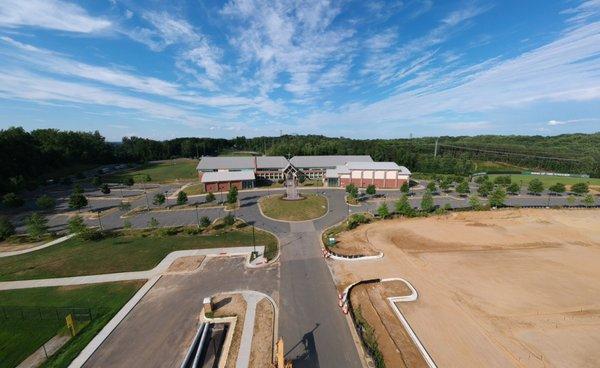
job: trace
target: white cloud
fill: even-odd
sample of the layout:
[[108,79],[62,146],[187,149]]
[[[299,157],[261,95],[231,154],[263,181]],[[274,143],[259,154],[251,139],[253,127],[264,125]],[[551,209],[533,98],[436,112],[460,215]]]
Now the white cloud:
[[191,43],[201,40],[201,36],[195,31],[193,26],[185,20],[174,16],[166,12],[147,11],[142,14],[142,18],[150,24],[152,28],[139,27],[128,30],[121,31],[135,41],[145,44],[153,51],[161,51],[171,45],[179,43]]
[[574,7],[563,10],[560,14],[565,14],[569,15],[568,21],[574,23],[580,23],[591,19],[600,17],[600,0],[587,0],[580,3],[580,4]]
[[570,124],[585,122],[587,122],[600,121],[600,118],[585,118],[583,119],[560,120],[549,120],[547,123],[548,126],[556,126]]
[[30,26],[70,32],[85,33],[90,33],[105,30],[111,26],[111,21],[104,19],[90,16],[85,10],[77,5],[57,0],[2,0],[0,3],[0,27],[5,27],[14,28],[26,26]]

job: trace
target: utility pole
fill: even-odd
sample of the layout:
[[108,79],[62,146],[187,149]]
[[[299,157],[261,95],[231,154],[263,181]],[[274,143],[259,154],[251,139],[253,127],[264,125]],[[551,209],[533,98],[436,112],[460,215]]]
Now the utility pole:
[[101,215],[100,217],[101,210],[98,210],[97,215],[98,220],[99,224],[99,227],[102,232],[103,228],[101,220]]
[[434,154],[434,158],[437,157],[438,148],[438,144],[439,138],[436,138],[435,145]]

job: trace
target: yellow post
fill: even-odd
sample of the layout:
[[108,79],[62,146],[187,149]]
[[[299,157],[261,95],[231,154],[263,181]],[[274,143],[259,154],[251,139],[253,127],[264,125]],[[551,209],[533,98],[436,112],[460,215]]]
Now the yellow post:
[[76,322],[72,314],[70,312],[66,317],[66,324],[70,332],[72,337],[75,336],[76,330]]

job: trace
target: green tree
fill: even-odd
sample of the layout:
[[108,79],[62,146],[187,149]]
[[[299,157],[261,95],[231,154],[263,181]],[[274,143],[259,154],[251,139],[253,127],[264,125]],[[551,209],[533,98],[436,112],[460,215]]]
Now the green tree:
[[209,226],[211,223],[210,218],[206,216],[202,216],[200,219],[200,225],[205,228]]
[[378,207],[377,211],[378,215],[383,219],[385,219],[389,217],[390,215],[388,207],[386,203],[384,202]]
[[238,191],[237,187],[233,186],[232,185],[229,189],[227,196],[227,201],[229,204],[233,204],[237,203],[238,197]]
[[561,194],[565,192],[566,191],[566,187],[564,184],[557,182],[548,188],[549,191],[556,194]]
[[477,196],[473,195],[469,197],[469,203],[470,207],[474,210],[478,210],[482,209],[482,205],[481,202]]
[[589,187],[587,183],[583,182],[578,182],[580,183],[573,184],[571,187],[571,191],[576,194],[578,195],[582,195],[588,193],[589,189]]
[[503,207],[506,200],[506,192],[503,188],[499,186],[492,192],[489,198],[489,204],[492,206],[497,207]]
[[489,176],[487,175],[480,175],[482,176],[477,176],[474,180],[476,184],[480,184],[484,182],[489,180]]
[[80,184],[76,184],[73,189],[73,193],[83,194],[84,192],[84,190]]
[[408,196],[404,193],[396,203],[396,208],[395,208],[397,213],[403,216],[410,217],[414,216],[414,210],[411,204],[410,204]]
[[72,234],[81,233],[88,229],[84,221],[83,217],[77,215],[68,220],[68,224],[67,225],[69,233]]
[[141,180],[143,182],[151,182],[152,180],[150,176],[151,175],[146,174],[144,175],[142,175]]
[[494,184],[499,185],[506,186],[510,185],[512,181],[510,175],[502,175],[494,178]]
[[435,193],[437,189],[435,181],[430,181],[427,185],[426,187],[427,191],[431,193]]
[[73,192],[70,197],[68,202],[69,208],[79,210],[84,207],[87,206],[88,202],[87,198],[81,193],[75,192]]
[[26,225],[27,231],[31,238],[38,239],[47,232],[48,229],[47,224],[48,220],[38,213],[34,212],[33,214],[28,217],[26,221]]
[[179,205],[183,205],[187,203],[188,201],[187,193],[184,191],[180,191],[177,196],[177,204]]
[[153,229],[154,229],[158,228],[160,224],[159,222],[156,218],[152,217],[151,218],[148,223],[148,226]]
[[205,197],[205,201],[208,203],[213,202],[215,199],[215,195],[211,192],[209,192]]
[[0,241],[2,241],[6,239],[12,235],[15,234],[15,228],[14,226],[8,218],[8,217],[4,216],[0,216]]
[[528,191],[533,194],[538,195],[542,193],[544,189],[544,186],[541,180],[534,178],[529,182],[528,187]]
[[507,188],[507,192],[512,195],[516,195],[520,192],[520,188],[519,184],[515,183],[511,183]]
[[573,206],[574,205],[576,201],[576,197],[572,195],[568,195],[566,199],[567,203],[569,206]]
[[92,185],[95,187],[100,187],[101,183],[102,185],[102,180],[100,176],[94,176],[94,178],[92,180]]
[[[153,204],[157,206],[161,206],[165,203],[166,199],[165,195],[162,193],[156,193],[153,198]],[[180,193],[182,193],[181,191]],[[187,201],[187,198],[186,199]]]
[[432,194],[430,191],[426,191],[423,195],[420,205],[421,210],[427,213],[428,213],[434,210],[434,202]]
[[483,182],[479,184],[478,190],[478,194],[483,197],[484,197],[488,196],[493,189],[494,187],[493,183],[490,181],[483,181]]
[[357,198],[358,196],[358,189],[352,182],[345,187],[346,192],[348,193],[351,198]]
[[103,194],[110,194],[111,190],[109,186],[107,186],[109,185],[105,183],[103,184],[102,184],[100,189]]
[[400,190],[403,194],[407,194],[408,195],[410,191],[410,188],[408,182],[404,182],[401,187]]
[[232,226],[235,222],[235,217],[231,214],[227,214],[223,219],[225,225],[228,226]]
[[589,207],[595,205],[596,201],[595,197],[591,194],[586,194],[583,199],[582,202],[585,206]]
[[6,207],[13,208],[21,207],[24,203],[24,201],[21,197],[16,194],[11,192],[12,193],[8,193],[3,196],[2,202]]
[[128,220],[126,218],[123,222],[123,228],[126,229],[130,229],[132,227],[132,223]]
[[367,186],[366,190],[366,194],[371,195],[375,195],[376,193],[376,189],[375,185],[371,184],[372,185]]
[[457,193],[462,196],[465,196],[470,193],[469,183],[465,180],[463,180],[457,185],[456,190]]
[[452,180],[453,179],[448,176],[447,176],[443,178],[440,183],[440,189],[445,192],[448,192],[453,182]]
[[133,186],[135,182],[133,178],[134,177],[127,177],[123,179],[123,184],[128,187],[129,187]]
[[54,198],[47,195],[42,195],[36,199],[36,205],[39,209],[44,210],[51,210],[55,208],[56,206],[56,201]]

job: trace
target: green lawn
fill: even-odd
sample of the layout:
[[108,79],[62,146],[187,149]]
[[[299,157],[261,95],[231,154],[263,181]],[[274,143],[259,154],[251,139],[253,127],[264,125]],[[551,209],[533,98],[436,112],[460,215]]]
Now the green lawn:
[[[546,188],[558,182],[562,183],[568,186],[574,184],[581,182],[586,182],[590,185],[596,186],[600,185],[600,178],[586,178],[564,177],[549,176],[535,175],[524,175],[515,174],[511,175],[512,182],[521,184],[526,187],[528,183],[535,178],[541,180]],[[488,176],[493,180],[499,174],[493,174]]]
[[[16,311],[15,307],[39,307],[45,310],[52,310],[48,307],[77,307],[90,308],[94,316],[93,320],[82,328],[77,335],[73,338],[42,366],[47,367],[66,367],[98,332],[134,294],[144,282],[131,282],[109,283],[71,287],[55,287],[0,291],[0,309],[7,311]],[[8,320],[0,318],[0,367],[14,367],[36,350],[45,342],[57,334],[65,331],[65,323],[63,317],[52,319],[49,315],[42,320],[36,319],[36,315],[32,314],[24,320],[17,318],[12,318]]]
[[129,170],[105,177],[104,180],[111,182],[122,182],[124,178],[133,177],[135,182],[139,182],[147,175],[151,177],[151,182],[160,183],[171,182],[177,180],[186,180],[197,179],[198,176],[196,168],[198,161],[190,159],[177,159],[159,163],[150,163],[142,166],[135,169]]
[[183,190],[188,196],[194,195],[203,194],[205,193],[204,189],[204,185],[200,183],[201,184],[197,184],[191,185],[187,187]]
[[302,194],[306,199],[295,201],[289,201],[282,199],[282,195],[279,195],[264,197],[258,202],[264,214],[269,217],[276,219],[288,221],[301,221],[308,220],[320,217],[327,213],[327,199],[321,195],[309,194]]
[[[136,232],[131,235],[114,235],[98,241],[85,241],[78,238],[73,238],[55,246],[22,255],[0,258],[0,280],[4,281],[61,277],[145,270],[153,268],[170,252],[178,250],[223,247],[252,246],[252,232],[250,226],[236,229],[219,229],[207,235],[189,235],[182,233],[170,236],[161,236],[144,233]],[[277,251],[277,239],[269,233],[256,229],[256,245],[266,245],[269,258],[275,257]]]
[[520,167],[507,163],[503,162],[491,161],[475,161],[475,172],[496,171],[523,171],[527,168]]

